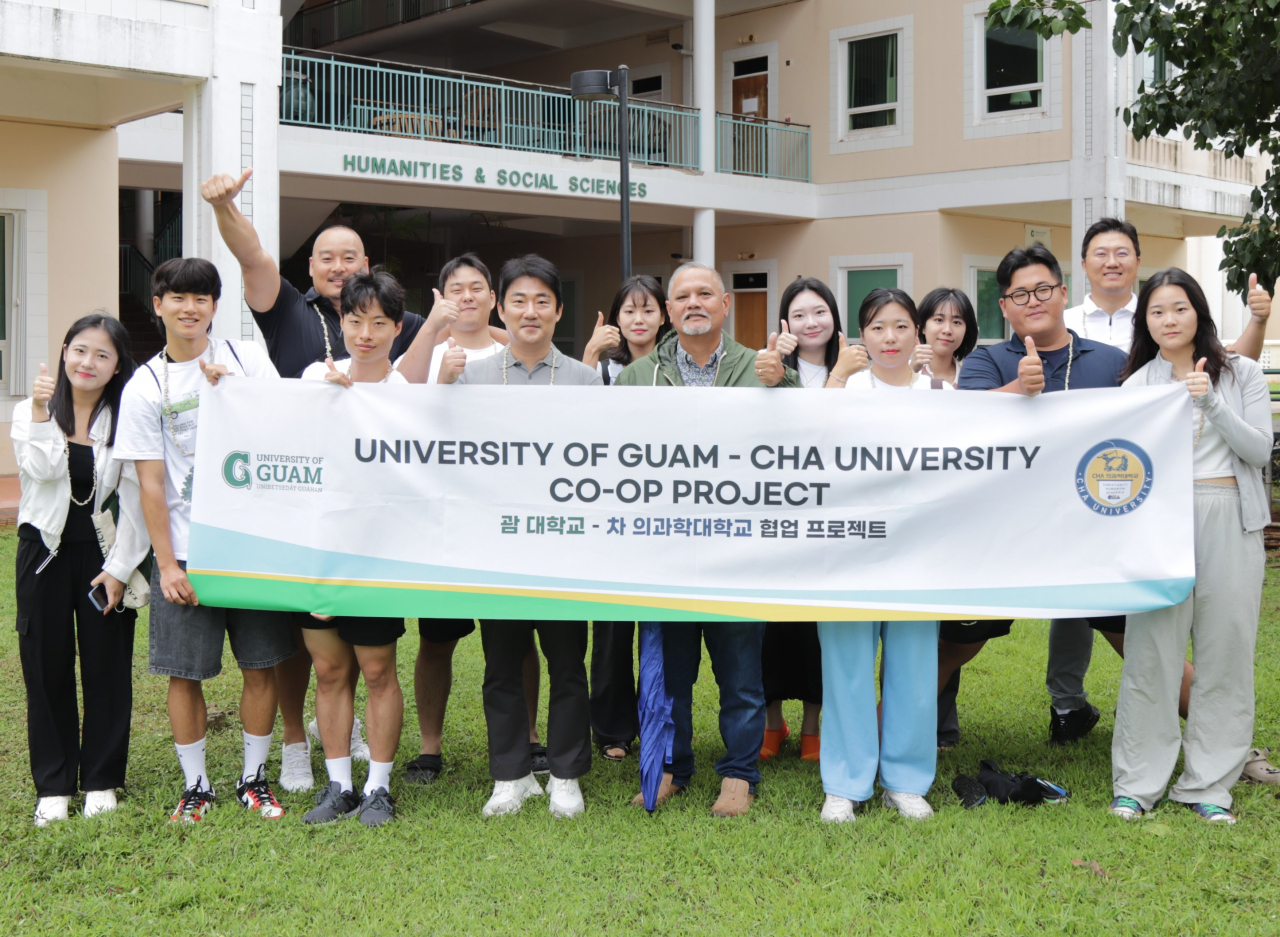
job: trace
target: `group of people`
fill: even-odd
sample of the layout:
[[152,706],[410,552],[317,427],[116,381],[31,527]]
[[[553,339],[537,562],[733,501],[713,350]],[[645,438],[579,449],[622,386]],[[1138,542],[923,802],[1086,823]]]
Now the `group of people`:
[[[1095,629],[1125,658],[1113,743],[1114,815],[1140,817],[1164,797],[1180,750],[1186,765],[1167,795],[1211,822],[1234,822],[1230,789],[1241,776],[1280,783],[1263,749],[1253,749],[1253,654],[1264,569],[1262,530],[1271,514],[1262,474],[1273,447],[1269,390],[1258,363],[1271,296],[1251,282],[1249,324],[1233,348],[1223,348],[1199,284],[1181,269],[1161,270],[1136,293],[1138,234],[1128,222],[1105,218],[1088,230],[1082,248],[1092,294],[1071,311],[1058,261],[1040,244],[1009,251],[996,272],[1010,339],[981,345],[974,308],[962,290],[936,288],[917,306],[904,290],[874,289],[856,310],[859,343],[848,340],[832,290],[818,279],[798,278],[782,292],[779,328],[762,351],[743,347],[723,332],[732,301],[713,267],[685,262],[664,285],[646,275],[626,279],[577,362],[552,343],[564,306],[557,268],[536,254],[508,260],[495,281],[480,258],[466,253],[444,265],[428,316],[409,313],[395,277],[369,265],[358,233],[338,225],[315,239],[306,294],[285,280],[234,201],[248,175],[211,177],[201,189],[241,270],[246,297],[268,346],[209,336],[222,288],[215,266],[199,258],[173,259],[156,268],[151,290],[164,350],[135,368],[127,334],[116,319],[96,312],[71,325],[53,375],[42,368],[31,398],[15,408],[12,433],[21,479],[16,586],[37,826],[66,818],[78,790],[86,817],[112,810],[125,779],[132,705],[131,665],[137,608],[149,603],[149,672],[168,678],[168,712],[184,786],[170,819],[195,824],[220,802],[206,757],[204,682],[220,674],[225,636],[240,668],[243,763],[234,783],[237,802],[268,820],[285,816],[266,772],[277,713],[284,723],[278,786],[294,792],[315,788],[310,737],[323,747],[326,778],[302,822],[384,824],[396,816],[391,777],[405,713],[396,660],[405,620],[203,606],[185,571],[201,389],[236,376],[372,383],[968,390],[1021,394],[1182,382],[1193,400],[1197,589],[1178,606],[1137,615],[1051,623],[1048,670],[1051,741],[1083,738],[1100,718],[1083,689]],[[657,803],[686,790],[694,772],[692,697],[705,645],[719,690],[720,792],[711,812],[727,818],[748,813],[760,781],[759,762],[778,755],[790,733],[780,703],[803,700],[799,757],[820,762],[824,821],[852,821],[880,783],[885,803],[906,818],[927,819],[938,751],[955,743],[959,668],[1013,623],[920,621],[666,624],[662,628],[665,677],[676,732]],[[482,694],[493,788],[484,816],[510,814],[544,793],[555,817],[576,817],[594,750],[613,762],[627,760],[638,733],[633,622],[594,622],[588,670],[588,622],[485,620],[479,623],[485,666]],[[442,739],[456,644],[477,628],[473,620],[421,618],[414,672],[421,753],[404,766],[405,783],[431,784],[442,771]],[[550,681],[546,745],[536,733],[541,659]],[[82,725],[74,680],[77,643],[85,705]],[[303,705],[315,671],[315,719],[306,725]],[[367,690],[363,722],[354,712],[359,677]],[[366,780],[357,788],[352,760],[368,760]]]

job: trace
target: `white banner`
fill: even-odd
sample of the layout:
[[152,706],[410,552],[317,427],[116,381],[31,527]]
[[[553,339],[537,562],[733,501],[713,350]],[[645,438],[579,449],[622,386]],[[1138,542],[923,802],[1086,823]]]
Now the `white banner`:
[[1190,401],[1183,387],[1072,391],[1029,399],[1009,394],[735,389],[338,385],[235,378],[202,394],[189,569],[202,603],[362,615],[623,620],[774,620],[1089,616],[1151,609],[1182,601],[1194,583]]

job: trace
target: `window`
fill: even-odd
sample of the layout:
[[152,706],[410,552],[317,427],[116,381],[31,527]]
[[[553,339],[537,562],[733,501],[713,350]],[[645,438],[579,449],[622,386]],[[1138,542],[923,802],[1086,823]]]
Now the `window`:
[[897,125],[898,81],[898,33],[848,41],[848,66],[847,109],[849,130],[858,130]]
[[1045,70],[1043,41],[1031,31],[1000,26],[987,28],[985,34],[985,114],[993,114],[1026,110],[1038,110],[1043,108]]
[[1135,68],[1135,94],[1151,90],[1153,86],[1169,79],[1173,72],[1167,61],[1165,50],[1157,46],[1153,46],[1137,57],[1137,68]]
[[845,332],[848,337],[858,337],[860,333],[858,318],[858,312],[863,302],[872,290],[879,288],[894,288],[898,286],[898,268],[880,268],[878,269],[851,269],[846,271],[846,293]]
[[733,62],[733,77],[737,78],[768,73],[768,55],[744,59]]
[[[1000,290],[997,282],[996,269],[977,269],[976,274],[975,309],[979,328],[979,340],[983,343],[1005,341],[1008,337],[1007,324],[999,304]],[[1069,274],[1064,278],[1068,296],[1070,296],[1071,278]]]
[[660,98],[663,86],[662,75],[658,74],[652,76],[636,79],[631,82],[631,89],[630,96],[635,97],[656,96]]

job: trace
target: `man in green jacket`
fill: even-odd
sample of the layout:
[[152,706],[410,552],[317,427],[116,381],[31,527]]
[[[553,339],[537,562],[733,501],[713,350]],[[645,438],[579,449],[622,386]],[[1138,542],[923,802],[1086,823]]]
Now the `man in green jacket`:
[[[689,785],[695,768],[692,744],[692,694],[705,641],[720,692],[719,725],[726,752],[715,767],[722,780],[721,792],[711,811],[722,818],[747,814],[760,778],[757,763],[765,726],[765,704],[761,668],[764,622],[702,623],[663,623],[663,658],[667,693],[673,698],[672,716],[675,726],[671,762],[664,774],[657,801],[660,805]],[[767,349],[755,353],[722,333],[733,297],[725,293],[723,281],[713,267],[688,262],[677,269],[670,282],[667,307],[674,330],[665,336],[652,353],[630,364],[617,378],[617,385],[695,387],[798,387],[797,372],[782,365],[776,333],[770,336]]]

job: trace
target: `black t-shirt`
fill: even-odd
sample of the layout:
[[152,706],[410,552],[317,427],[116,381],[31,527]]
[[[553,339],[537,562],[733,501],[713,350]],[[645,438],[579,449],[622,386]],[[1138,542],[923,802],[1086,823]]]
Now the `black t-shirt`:
[[[69,442],[69,469],[72,499],[69,503],[69,512],[61,537],[61,543],[96,542],[97,536],[92,517],[94,505],[89,499],[94,489],[94,451],[92,446]],[[37,540],[41,539],[38,529],[25,522],[18,531],[21,539]],[[76,501],[89,502],[80,506]]]
[[[343,339],[338,312],[327,298],[322,297],[311,287],[304,296],[282,276],[278,297],[273,306],[265,312],[253,311],[253,315],[266,340],[270,359],[282,377],[297,378],[308,365],[325,359],[325,330],[335,359],[348,358]],[[423,316],[405,311],[401,332],[394,342],[390,357],[393,362],[406,352],[424,322]]]

